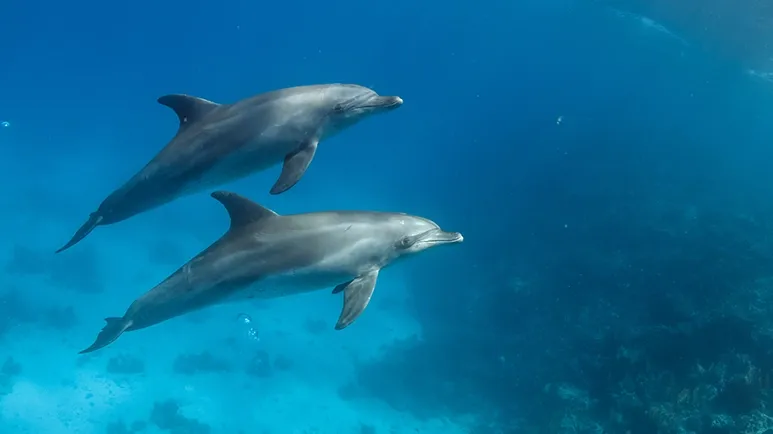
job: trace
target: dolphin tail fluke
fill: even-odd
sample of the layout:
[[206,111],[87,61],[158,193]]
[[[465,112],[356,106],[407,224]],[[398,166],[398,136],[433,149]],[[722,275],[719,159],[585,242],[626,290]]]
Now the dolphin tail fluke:
[[73,246],[83,239],[97,227],[102,223],[103,217],[96,213],[92,213],[89,218],[87,222],[83,224],[73,236],[68,243],[56,251],[57,254]]
[[79,354],[89,353],[97,350],[103,348],[113,342],[131,326],[131,322],[127,321],[122,318],[113,317],[105,318],[106,324],[100,332],[92,345],[85,349],[79,352]]

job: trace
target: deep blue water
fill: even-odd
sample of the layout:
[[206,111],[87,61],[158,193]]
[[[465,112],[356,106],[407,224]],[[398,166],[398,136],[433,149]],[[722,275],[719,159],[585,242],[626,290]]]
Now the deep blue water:
[[[773,84],[765,78],[769,57],[763,29],[773,15],[761,5],[738,7],[722,2],[599,1],[367,2],[327,2],[0,2],[0,123],[0,219],[3,235],[0,247],[0,433],[242,433],[246,434],[377,433],[632,433],[761,434],[773,428],[772,239]],[[405,100],[402,108],[367,119],[323,143],[300,183],[278,197],[267,193],[279,174],[279,166],[220,187],[247,197],[282,214],[335,210],[400,211],[432,219],[446,230],[464,233],[464,243],[427,252],[382,272],[371,303],[355,324],[342,331],[333,330],[342,298],[323,291],[272,300],[215,306],[124,336],[100,352],[78,355],[97,336],[105,317],[120,316],[127,306],[227,231],[228,214],[203,191],[113,225],[101,227],[68,252],[53,254],[108,194],[135,173],[173,137],[179,124],[173,111],[155,102],[161,95],[183,93],[226,104],[279,88],[322,83],[356,83]]]

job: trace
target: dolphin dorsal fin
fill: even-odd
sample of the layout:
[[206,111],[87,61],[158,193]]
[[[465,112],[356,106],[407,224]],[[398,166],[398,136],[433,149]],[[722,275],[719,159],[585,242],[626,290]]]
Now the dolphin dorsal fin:
[[231,229],[235,229],[266,218],[278,216],[275,212],[252,201],[235,193],[224,191],[216,191],[211,194],[212,197],[220,202],[226,209],[229,215],[231,222]]
[[194,123],[219,106],[219,104],[213,102],[205,99],[193,96],[181,94],[170,94],[158,98],[158,102],[174,110],[179,119],[181,129],[188,124]]

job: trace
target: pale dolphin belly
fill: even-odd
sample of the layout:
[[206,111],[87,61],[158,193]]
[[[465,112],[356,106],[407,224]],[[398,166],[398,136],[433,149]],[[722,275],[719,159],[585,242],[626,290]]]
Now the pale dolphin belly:
[[250,175],[267,169],[283,162],[285,157],[297,147],[297,143],[267,142],[263,140],[257,140],[256,143],[247,144],[243,149],[233,153],[215,164],[198,179],[187,184],[179,194],[183,195],[192,194],[217,187],[246,177]]
[[334,287],[357,277],[343,273],[322,273],[311,271],[297,271],[280,275],[271,276],[253,283],[233,293],[230,297],[224,299],[223,303],[237,302],[247,300],[277,298],[328,289],[332,291]]
[[[183,282],[184,290],[171,290],[173,296],[160,299],[156,298],[142,302],[129,314],[134,323],[128,330],[136,330],[148,327],[173,318],[213,305],[229,304],[252,300],[277,298],[326,289],[332,290],[336,285],[349,281],[355,277],[342,273],[293,272],[280,275],[270,276],[245,286],[239,289],[233,289],[232,284],[227,282],[206,288],[189,288]],[[230,292],[228,297],[222,298],[217,293]]]

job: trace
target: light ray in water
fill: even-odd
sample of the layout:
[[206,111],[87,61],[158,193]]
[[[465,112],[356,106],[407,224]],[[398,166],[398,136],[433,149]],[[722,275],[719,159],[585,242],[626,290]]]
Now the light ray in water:
[[749,69],[745,72],[751,76],[758,79],[764,80],[769,82],[773,82],[773,72],[767,72],[753,69]]
[[685,46],[690,46],[689,42],[683,38],[656,21],[648,17],[630,12],[612,8],[611,9],[617,17],[633,21],[637,23],[647,30],[657,32],[678,41]]

